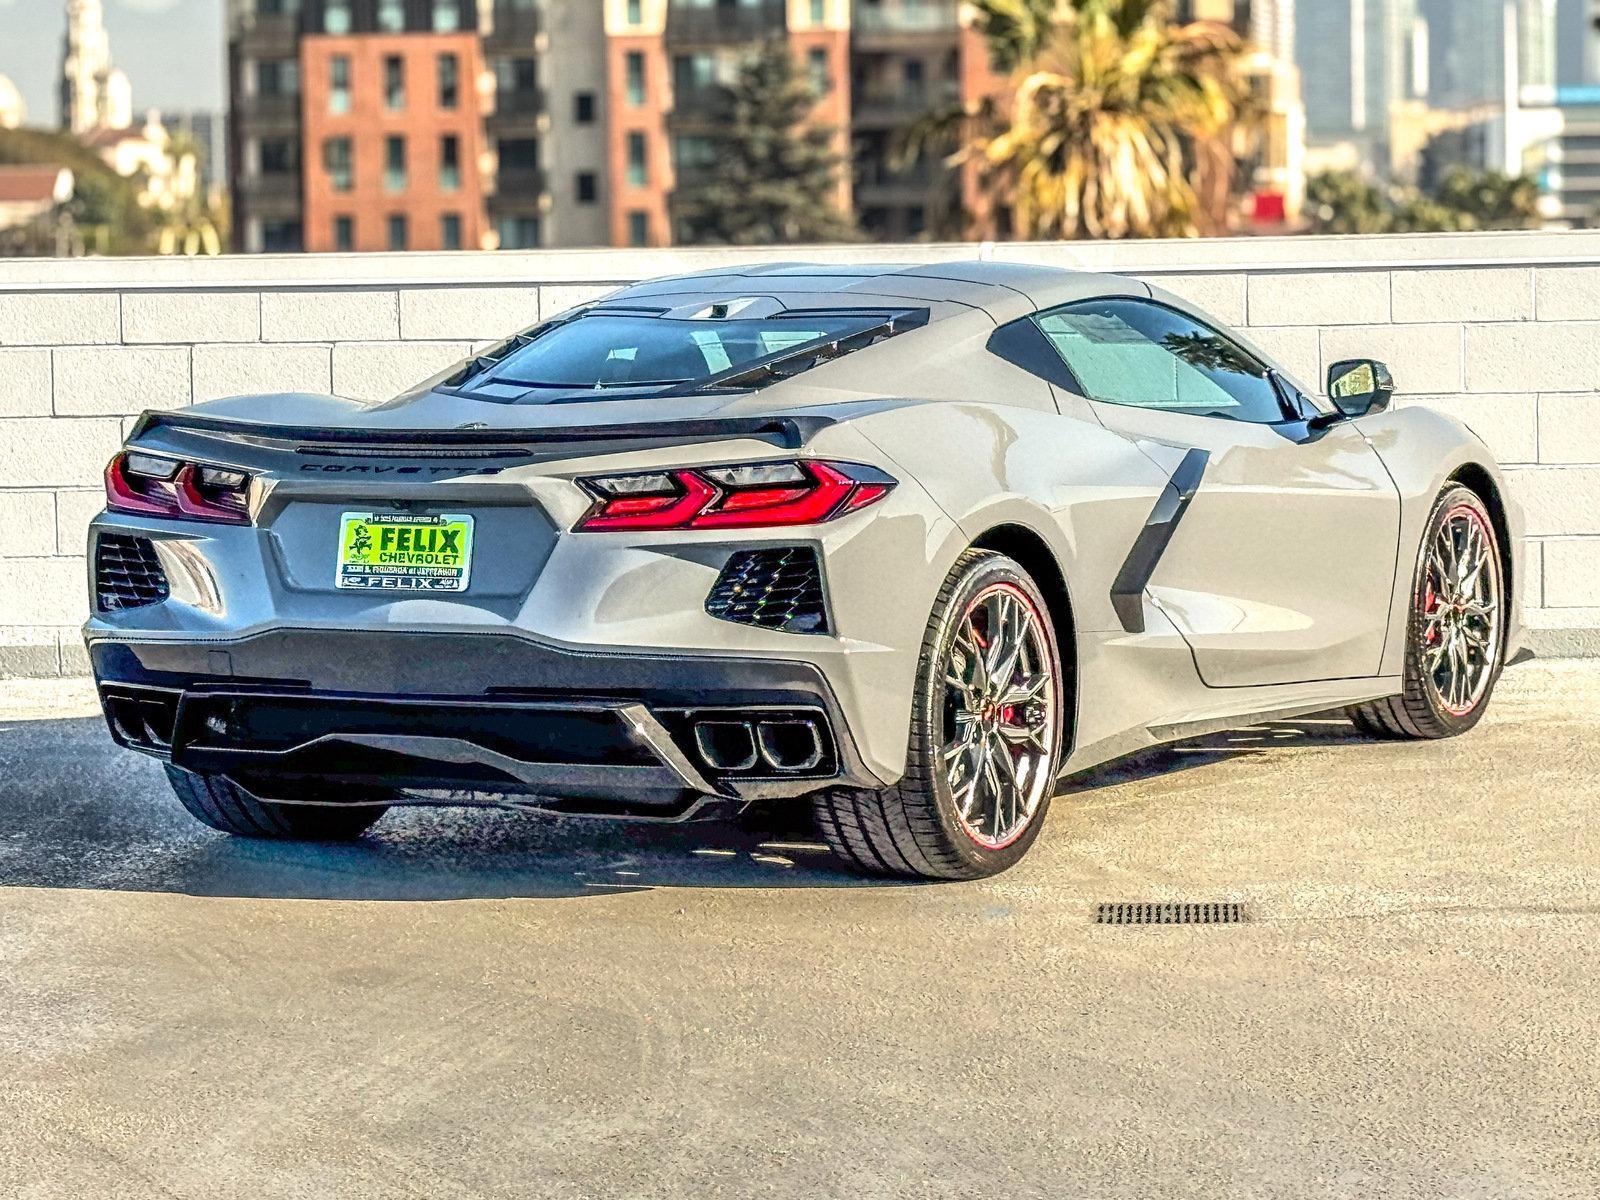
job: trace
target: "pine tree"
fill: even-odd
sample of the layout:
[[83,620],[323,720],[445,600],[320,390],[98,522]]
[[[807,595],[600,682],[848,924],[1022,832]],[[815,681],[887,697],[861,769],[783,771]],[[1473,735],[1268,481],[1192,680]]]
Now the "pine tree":
[[727,116],[714,134],[715,165],[679,170],[679,185],[672,200],[680,241],[688,243],[759,244],[852,240],[856,233],[852,218],[837,206],[838,178],[844,160],[834,149],[835,130],[806,121],[816,99],[811,83],[800,72],[788,47],[780,40],[766,42],[723,89],[719,111]]

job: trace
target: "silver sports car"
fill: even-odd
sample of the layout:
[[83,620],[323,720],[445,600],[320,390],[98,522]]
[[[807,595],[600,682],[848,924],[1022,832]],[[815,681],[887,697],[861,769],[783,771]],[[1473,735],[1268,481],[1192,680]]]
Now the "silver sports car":
[[1485,445],[1464,426],[1424,407],[1392,411],[1390,371],[1373,360],[1334,363],[1322,399],[1259,350],[1173,296],[1127,278],[985,262],[913,267],[759,266],[656,280],[552,317],[400,397],[378,404],[305,394],[257,396],[144,415],[106,472],[107,508],[89,532],[92,604],[86,637],[110,730],[121,744],[163,759],[178,797],[198,819],[233,834],[296,838],[356,837],[395,803],[499,804],[618,819],[678,821],[768,804],[807,805],[832,850],[861,871],[945,878],[983,877],[1016,863],[1038,835],[1058,778],[1152,744],[1274,718],[1342,709],[1371,736],[1440,739],[1472,728],[1520,639],[1521,518]]

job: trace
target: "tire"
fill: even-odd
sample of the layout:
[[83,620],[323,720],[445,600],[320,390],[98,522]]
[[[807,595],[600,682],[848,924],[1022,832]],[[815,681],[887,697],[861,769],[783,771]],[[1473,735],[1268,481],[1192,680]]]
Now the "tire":
[[237,836],[295,841],[343,841],[356,839],[384,815],[388,806],[381,804],[326,805],[277,803],[258,799],[224,776],[193,772],[168,765],[166,769],[169,781],[182,806],[195,818],[214,829]]
[[[1480,498],[1467,488],[1451,484],[1440,495],[1431,511],[1414,568],[1403,677],[1404,689],[1399,695],[1351,707],[1345,712],[1362,733],[1382,739],[1432,740],[1458,736],[1472,729],[1485,713],[1504,663],[1506,614],[1509,607],[1501,549],[1492,518]],[[1482,560],[1471,577],[1473,595],[1465,607],[1443,593],[1455,585],[1434,586],[1446,574],[1436,556],[1438,547],[1459,545],[1465,529],[1480,539],[1456,557]],[[1461,665],[1472,685],[1453,691],[1457,675],[1443,661],[1455,662],[1451,636],[1461,648]],[[1485,599],[1493,608],[1492,616],[1478,616]],[[1451,683],[1440,684],[1444,672]]]
[[[836,856],[866,874],[952,880],[983,878],[1004,871],[1021,859],[1039,835],[1054,790],[1066,735],[1067,688],[1049,609],[1035,582],[1017,562],[997,553],[970,549],[961,556],[938,594],[922,641],[914,696],[906,773],[896,786],[882,790],[832,789],[813,797],[813,814],[820,832]],[[993,613],[1007,613],[1025,648],[978,717],[976,691],[947,681],[947,675],[976,673],[979,664],[961,650],[976,629],[970,620],[1007,620]],[[966,820],[944,763],[947,749],[960,742],[957,757],[970,817]],[[1011,807],[987,782],[990,762],[997,782],[1005,772],[1015,779],[1020,765],[1026,785],[1011,788]],[[1035,700],[1020,697],[1028,685],[1047,673],[1049,683]],[[998,689],[1010,684],[1017,703],[1002,704]],[[981,796],[993,800],[989,817],[978,813]],[[994,754],[1011,757],[1009,772]]]

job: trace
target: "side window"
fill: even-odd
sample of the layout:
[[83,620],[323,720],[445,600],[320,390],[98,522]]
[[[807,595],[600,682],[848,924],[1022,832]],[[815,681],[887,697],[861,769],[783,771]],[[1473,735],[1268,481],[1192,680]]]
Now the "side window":
[[1279,423],[1287,416],[1267,366],[1218,331],[1175,310],[1151,302],[1129,299],[1105,299],[1072,304],[1034,318],[1041,332],[1079,380],[1086,395],[1098,401],[1261,423]]

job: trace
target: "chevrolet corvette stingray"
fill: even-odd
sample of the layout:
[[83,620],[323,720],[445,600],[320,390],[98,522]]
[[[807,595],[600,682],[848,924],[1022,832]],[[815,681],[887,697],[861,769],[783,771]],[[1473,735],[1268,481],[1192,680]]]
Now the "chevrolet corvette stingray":
[[1160,289],[1114,276],[981,261],[910,267],[752,266],[649,281],[542,321],[399,397],[376,403],[301,393],[242,397],[143,415],[106,471],[107,506],[88,534],[92,615],[85,634],[108,724],[118,743],[162,759],[180,801],[202,822],[236,835],[313,839],[357,837],[395,804],[496,804],[610,819],[688,821],[765,805],[807,806],[835,854],[863,872],[939,878],[984,877],[1014,864],[1039,836],[1058,779],[1150,745],[1278,718],[1340,710],[1375,738],[1448,738],[1480,720],[1504,665],[1520,650],[1521,517],[1487,448],[1467,427],[1424,407],[1394,407],[1390,368],[1371,359],[1332,363],[1320,396],[1253,344]]

